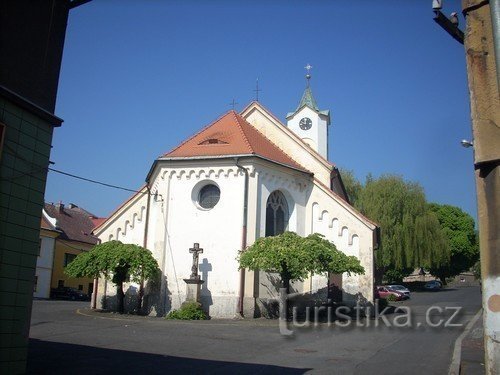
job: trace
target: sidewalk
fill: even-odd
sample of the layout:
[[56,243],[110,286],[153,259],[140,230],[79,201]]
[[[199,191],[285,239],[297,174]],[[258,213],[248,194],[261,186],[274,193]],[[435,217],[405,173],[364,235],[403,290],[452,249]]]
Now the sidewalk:
[[461,349],[461,353],[460,374],[473,375],[485,374],[484,359],[484,343],[483,320],[481,316],[463,339]]

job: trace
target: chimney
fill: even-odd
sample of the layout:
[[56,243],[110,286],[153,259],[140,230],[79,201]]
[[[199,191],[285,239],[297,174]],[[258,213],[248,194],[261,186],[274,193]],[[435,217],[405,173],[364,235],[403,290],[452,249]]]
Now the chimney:
[[59,213],[63,213],[64,211],[64,203],[63,205],[62,201],[58,201],[60,202],[57,204],[56,203],[56,207]]
[[69,203],[68,206],[69,209],[78,208],[78,206],[72,203]]

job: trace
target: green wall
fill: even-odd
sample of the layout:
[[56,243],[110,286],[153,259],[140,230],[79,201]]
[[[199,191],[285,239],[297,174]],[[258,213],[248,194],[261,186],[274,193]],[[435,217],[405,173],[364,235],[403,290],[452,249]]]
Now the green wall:
[[53,127],[48,123],[0,96],[0,122],[6,125],[4,144],[1,151],[0,160],[0,374],[9,374],[24,373],[26,366],[27,349],[36,263],[38,250],[41,214],[43,206],[48,164],[50,155]]

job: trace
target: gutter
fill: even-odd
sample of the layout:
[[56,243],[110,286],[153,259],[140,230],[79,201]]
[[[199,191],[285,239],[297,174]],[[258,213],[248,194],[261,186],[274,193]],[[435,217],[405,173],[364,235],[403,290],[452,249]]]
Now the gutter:
[[160,157],[154,161],[146,178],[146,182],[151,178],[153,171],[158,163],[162,161],[184,161],[197,160],[230,159],[234,159],[238,160],[242,158],[248,158],[253,157],[261,159],[272,163],[278,165],[297,171],[308,174],[312,177],[314,173],[305,169],[297,168],[287,164],[283,163],[261,156],[262,155],[251,153],[253,154],[242,154],[228,155],[206,156],[201,156],[179,157]]
[[[242,240],[241,241],[241,252],[245,251],[247,244],[247,228],[248,206],[248,197],[249,175],[248,170],[238,164],[239,159],[237,156],[235,159],[235,165],[244,173],[245,177],[244,195],[243,210]],[[240,271],[239,293],[238,306],[238,312],[242,318],[244,315],[243,311],[244,309],[243,303],[244,299],[245,279],[245,270],[243,267]]]

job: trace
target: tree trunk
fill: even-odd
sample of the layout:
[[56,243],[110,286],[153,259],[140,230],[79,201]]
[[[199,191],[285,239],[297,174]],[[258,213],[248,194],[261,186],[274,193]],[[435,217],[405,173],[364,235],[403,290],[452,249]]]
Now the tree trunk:
[[117,283],[117,309],[118,313],[123,314],[124,312],[124,301],[123,282],[121,281]]
[[286,290],[287,296],[290,292],[290,279],[285,277],[283,279],[283,286]]
[[142,278],[139,286],[138,299],[137,313],[140,314],[142,313],[142,308],[144,292],[144,279]]
[[442,275],[440,275],[439,278],[441,281],[444,287],[445,286],[447,285],[446,277]]
[[282,275],[283,287],[285,289],[286,293],[285,295],[287,299],[285,306],[286,306],[285,314],[285,318],[287,321],[291,318],[290,317],[291,306],[289,306],[290,301],[288,298],[288,297],[290,290],[290,278]]

